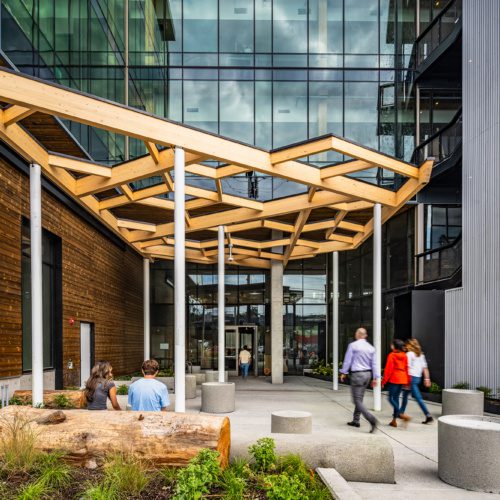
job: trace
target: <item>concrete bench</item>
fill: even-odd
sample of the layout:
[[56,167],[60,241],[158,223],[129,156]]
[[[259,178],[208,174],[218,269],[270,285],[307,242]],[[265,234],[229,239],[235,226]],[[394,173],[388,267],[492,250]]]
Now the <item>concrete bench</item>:
[[457,487],[469,490],[500,494],[500,418],[472,415],[449,415],[438,418],[438,474],[443,481]]
[[442,392],[442,415],[483,415],[484,409],[484,394],[482,391],[461,389],[444,389]]
[[312,414],[308,412],[300,411],[284,410],[286,411],[277,411],[271,413],[271,433],[303,434],[310,434],[312,431]]
[[201,411],[207,413],[229,413],[235,410],[235,383],[204,382],[201,386],[202,391],[201,394]]
[[196,398],[196,377],[197,376],[189,374],[185,376],[185,398],[188,399],[192,399]]
[[329,490],[332,496],[336,500],[360,500],[362,499],[340,474],[334,468],[317,468],[316,471],[318,475]]
[[[175,386],[174,377],[156,377],[155,379],[165,384],[170,392],[175,390]],[[134,377],[131,379],[131,383],[132,383],[142,378],[143,377]]]
[[[206,378],[206,382],[218,382],[218,373],[220,373],[216,370],[207,370],[205,373]],[[225,371],[225,375],[224,382],[228,382],[228,373],[229,372]]]

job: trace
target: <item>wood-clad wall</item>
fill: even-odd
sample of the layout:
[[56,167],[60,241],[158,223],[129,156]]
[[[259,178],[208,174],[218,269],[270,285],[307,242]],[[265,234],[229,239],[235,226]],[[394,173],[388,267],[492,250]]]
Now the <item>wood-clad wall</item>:
[[[44,228],[62,239],[62,301],[64,385],[79,385],[80,349],[80,321],[94,322],[95,336],[95,358],[110,360],[116,374],[139,370],[143,357],[143,335],[142,258],[130,248],[122,249],[45,191],[42,192],[42,223]],[[21,232],[22,216],[29,218],[29,177],[0,159],[0,223],[3,231],[0,240],[0,378],[20,375],[22,371],[21,264]],[[74,369],[69,371],[66,367],[70,358],[74,364]],[[75,318],[75,323],[70,325],[69,318]]]

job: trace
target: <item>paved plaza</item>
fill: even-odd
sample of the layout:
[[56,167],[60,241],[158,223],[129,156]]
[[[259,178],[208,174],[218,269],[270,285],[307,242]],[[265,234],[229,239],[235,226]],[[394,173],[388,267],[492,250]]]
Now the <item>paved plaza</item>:
[[[237,449],[261,437],[271,435],[271,411],[292,409],[312,412],[313,417],[313,432],[309,435],[285,435],[297,444],[298,450],[304,442],[323,444],[329,436],[357,436],[368,437],[369,425],[363,421],[360,429],[353,429],[346,425],[352,414],[349,387],[341,385],[339,392],[332,392],[331,383],[306,377],[287,376],[283,385],[271,385],[268,378],[250,378],[246,381],[232,379],[236,384],[236,411],[228,415],[231,421],[233,449]],[[421,425],[422,415],[415,401],[410,401],[407,413],[413,418],[408,427],[391,428],[387,425],[391,417],[391,409],[384,395],[382,411],[377,416],[381,424],[377,434],[387,436],[394,452],[396,475],[396,484],[349,483],[362,498],[371,500],[392,498],[400,500],[413,499],[437,500],[462,499],[487,499],[500,498],[500,495],[471,492],[453,487],[441,481],[437,475],[437,422],[430,425]],[[197,398],[186,401],[186,412],[199,412],[201,404],[200,387]],[[441,405],[428,402],[429,409],[435,418],[440,417]],[[371,403],[372,394],[367,392],[366,402]],[[172,404],[175,396],[171,395]]]

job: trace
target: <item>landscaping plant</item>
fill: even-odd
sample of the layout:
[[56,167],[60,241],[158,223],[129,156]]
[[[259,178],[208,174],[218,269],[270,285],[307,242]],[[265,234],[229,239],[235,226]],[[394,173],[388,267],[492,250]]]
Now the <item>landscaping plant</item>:
[[117,392],[116,390],[117,395],[128,395],[128,393],[129,389],[127,385],[122,384],[122,385],[117,386]]
[[477,389],[476,390],[483,392],[485,398],[491,398],[493,392],[491,388],[484,386],[479,386],[475,388]]
[[267,472],[276,468],[277,457],[275,451],[275,444],[273,438],[262,438],[257,440],[256,444],[250,446],[249,451],[252,456],[254,461],[253,465],[256,471]]
[[57,394],[56,396],[55,394],[53,401],[53,405],[51,405],[51,407],[59,409],[74,409],[75,407],[74,405],[65,394]]
[[465,389],[470,389],[470,385],[468,382],[462,381],[464,382],[459,382],[451,387],[454,389],[462,389],[467,390]]

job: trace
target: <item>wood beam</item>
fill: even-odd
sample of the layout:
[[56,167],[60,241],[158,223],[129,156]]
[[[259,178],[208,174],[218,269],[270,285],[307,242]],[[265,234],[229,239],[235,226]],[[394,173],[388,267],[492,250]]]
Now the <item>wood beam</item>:
[[344,175],[360,171],[373,167],[373,165],[368,162],[360,160],[352,160],[347,162],[332,166],[322,168],[320,172],[321,179],[325,179],[338,176],[340,175]]
[[145,141],[145,144],[148,151],[150,155],[153,159],[156,164],[159,164],[160,160],[160,158],[159,151],[155,143],[149,141]]
[[291,255],[303,229],[311,212],[311,209],[305,209],[300,212],[295,222],[294,227],[294,231],[291,235],[291,240],[284,253],[284,266],[286,266]]
[[144,231],[153,232],[157,229],[155,224],[136,221],[130,220],[121,219],[117,219],[117,227],[122,228],[131,229]]
[[[335,203],[335,198],[338,202],[345,201],[347,197],[325,191],[319,191],[312,202],[309,203],[307,194],[298,195],[282,199],[273,200],[263,203],[263,208],[260,212],[249,208],[240,208],[192,218],[192,224],[188,231],[192,231],[211,228],[220,225],[225,225],[234,223],[260,219],[266,219],[271,217],[295,212],[306,209],[311,209]],[[173,234],[173,223],[158,225],[157,233],[152,237],[140,232],[131,235],[132,241],[141,241],[144,239],[160,237]]]
[[308,200],[311,201],[312,201],[316,192],[317,192],[317,188],[315,187],[310,187],[308,193]]
[[3,110],[2,116],[3,124],[7,127],[22,120],[27,117],[36,112],[36,109],[23,107],[23,106],[13,105]]
[[332,226],[326,230],[325,237],[328,240],[337,227],[347,214],[348,212],[344,210],[340,210],[342,211],[339,211],[334,219]]
[[134,201],[134,193],[128,184],[124,184],[120,186],[120,189],[123,193],[130,201]]
[[112,174],[112,170],[110,167],[99,165],[93,162],[55,154],[50,153],[48,159],[49,164],[54,167],[64,168],[63,169],[96,176],[106,178],[110,178]]
[[215,181],[216,189],[219,201],[222,202],[223,194],[222,183],[220,179],[216,179]]

